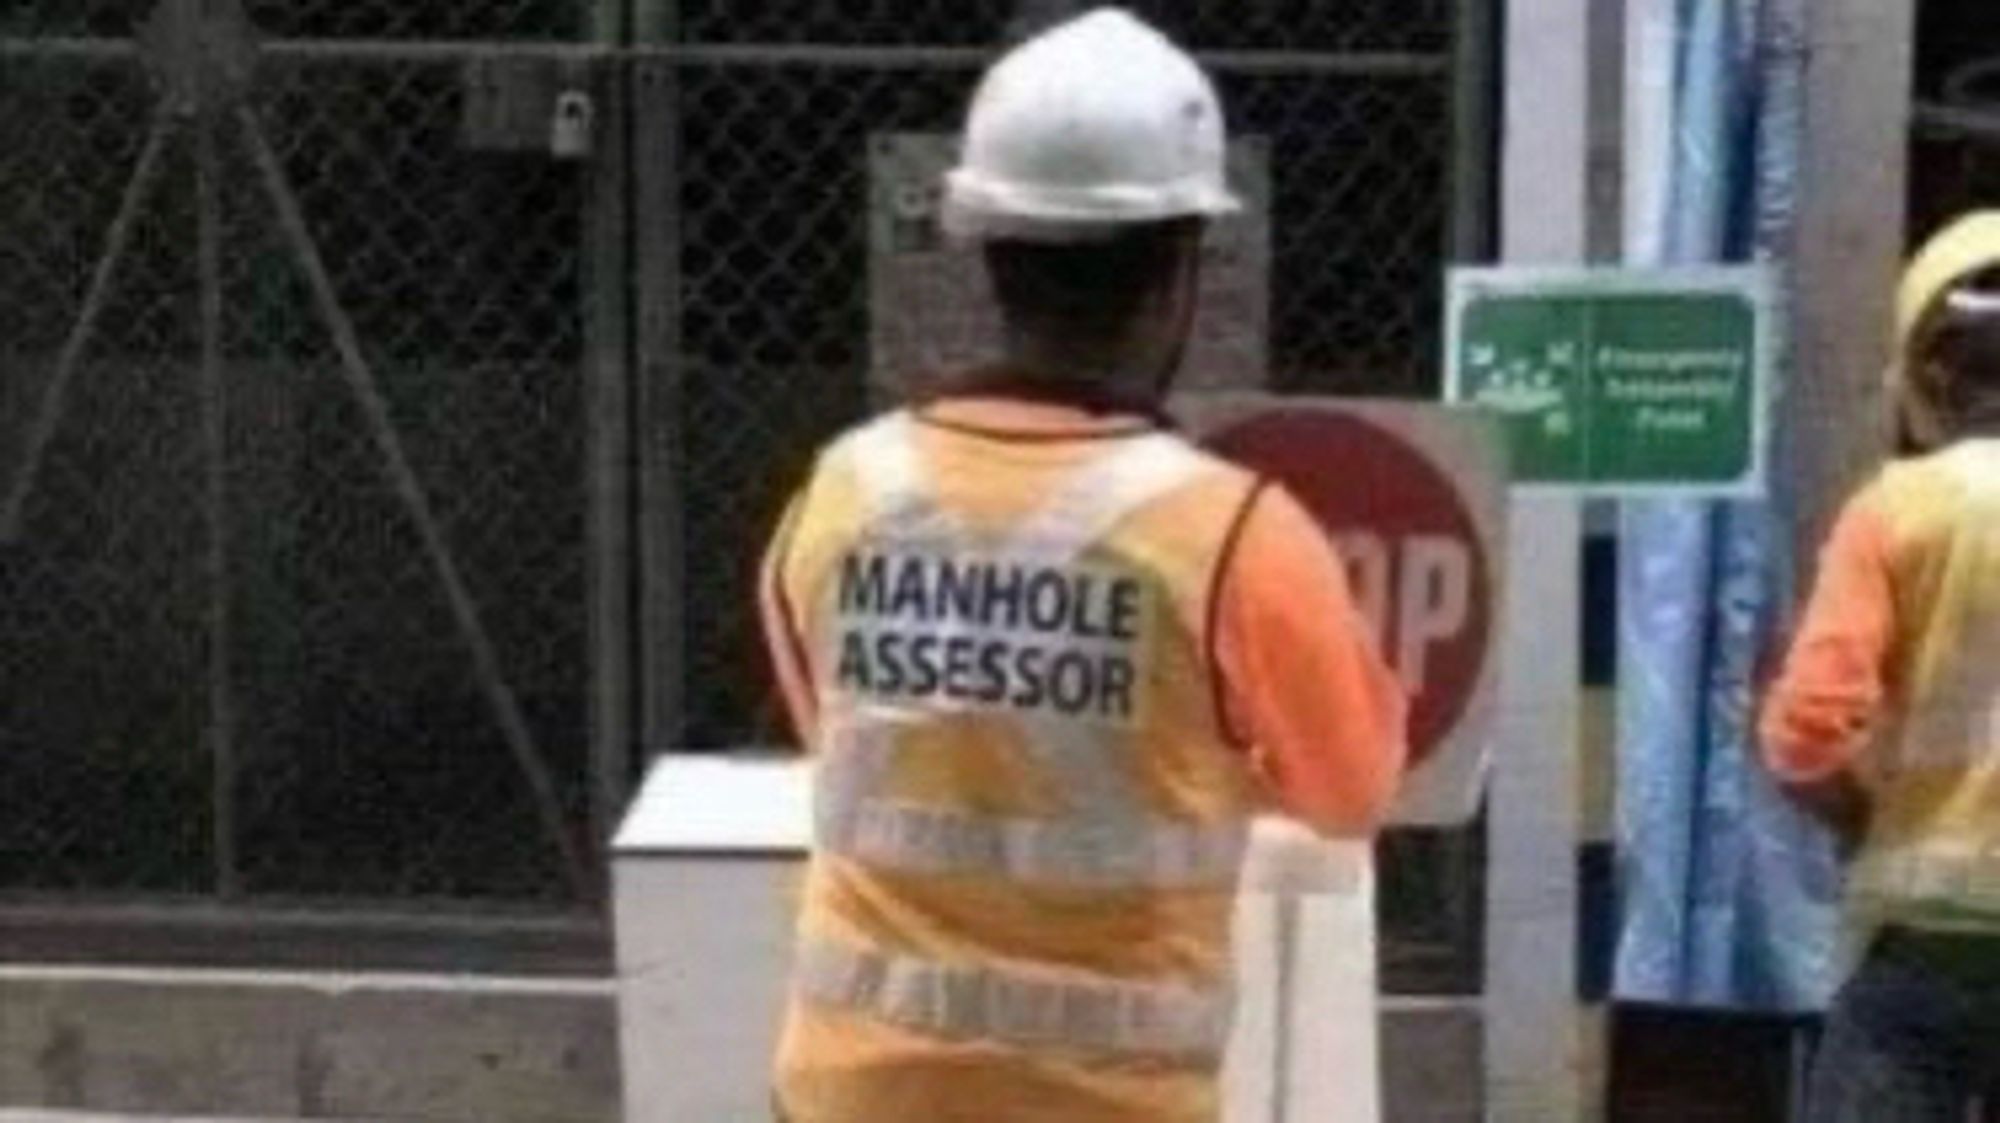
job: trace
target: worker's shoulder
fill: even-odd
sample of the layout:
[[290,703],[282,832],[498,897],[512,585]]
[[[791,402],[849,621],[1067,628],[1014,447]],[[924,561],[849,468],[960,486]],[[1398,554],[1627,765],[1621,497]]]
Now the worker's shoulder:
[[1884,467],[1849,503],[1854,515],[1881,521],[1898,539],[1909,540],[1954,533],[1970,521],[1984,528],[2000,510],[2000,441],[1961,441],[1929,455],[1895,461]]
[[879,448],[884,425],[896,415],[886,414],[850,426],[827,439],[814,450],[802,477],[797,479],[791,502],[795,520],[802,524],[822,522],[829,516],[848,517],[861,508],[865,479],[862,464],[871,444]]
[[897,409],[870,417],[849,425],[826,441],[820,448],[817,461],[820,466],[846,461],[870,446],[879,444],[907,428],[913,420],[911,410]]
[[1233,495],[1240,500],[1264,485],[1264,480],[1258,473],[1213,451],[1185,432],[1174,428],[1163,428],[1152,433],[1152,438],[1184,459],[1190,470],[1187,474],[1193,487],[1225,495]]
[[801,498],[822,498],[829,492],[844,495],[863,485],[871,461],[878,465],[892,462],[905,455],[916,456],[915,445],[909,435],[911,418],[908,410],[896,410],[868,418],[850,425],[827,439],[815,450],[801,490]]
[[1188,433],[1177,429],[1162,429],[1162,433],[1198,459],[1200,463],[1219,479],[1243,486],[1260,481],[1260,475],[1251,469],[1224,457],[1205,446]]

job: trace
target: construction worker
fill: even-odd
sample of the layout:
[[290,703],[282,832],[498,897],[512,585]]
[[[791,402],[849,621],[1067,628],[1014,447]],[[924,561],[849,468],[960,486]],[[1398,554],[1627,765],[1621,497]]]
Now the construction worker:
[[1823,552],[1816,587],[1762,721],[1766,757],[1780,779],[1842,830],[1852,847],[1847,905],[1859,965],[1835,999],[1810,1084],[1807,1118],[1822,1123],[1962,1122],[1983,1088],[1989,1105],[2000,1049],[2000,282],[2000,211],[1965,218],[1932,241],[1910,265],[1897,302],[1898,351],[1891,395],[1902,458],[1888,466],[1847,504]]
[[1239,207],[1226,185],[1221,105],[1205,74],[1162,35],[1122,11],[1101,9],[1021,45],[988,72],[971,107],[962,162],[945,184],[945,227],[982,247],[1005,319],[1005,358],[834,441],[786,515],[765,563],[766,626],[792,717],[817,758],[816,843],[803,891],[792,1001],[776,1064],[777,1112],[791,1123],[1216,1123],[1219,1059],[1230,1019],[1231,905],[1251,816],[1277,807],[1329,835],[1368,836],[1383,818],[1402,767],[1405,700],[1370,643],[1331,545],[1291,497],[1174,436],[1159,410],[1190,333],[1204,223]]

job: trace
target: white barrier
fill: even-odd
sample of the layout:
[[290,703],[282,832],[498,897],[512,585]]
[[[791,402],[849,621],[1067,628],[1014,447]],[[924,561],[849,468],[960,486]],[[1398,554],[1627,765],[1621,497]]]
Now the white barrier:
[[[669,756],[656,765],[615,844],[614,892],[627,1123],[764,1123],[768,1118],[768,1070],[783,1002],[791,944],[791,901],[808,835],[811,784],[806,766],[793,760]],[[1286,824],[1259,823],[1236,916],[1240,1007],[1224,1076],[1227,1123],[1378,1123],[1380,1108],[1372,869],[1367,845],[1326,843]]]

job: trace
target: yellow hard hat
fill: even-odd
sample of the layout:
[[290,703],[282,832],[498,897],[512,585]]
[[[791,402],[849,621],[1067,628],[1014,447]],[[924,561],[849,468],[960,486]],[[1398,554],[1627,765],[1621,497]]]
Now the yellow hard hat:
[[2000,211],[1979,211],[1964,216],[1933,237],[1907,266],[1897,295],[1894,356],[1887,372],[1889,419],[1896,442],[1909,452],[1933,450],[1949,440],[1953,425],[1949,400],[1948,374],[1918,353],[1941,306],[1957,286],[1981,273],[2000,267]]
[[1951,289],[1974,275],[2000,266],[2000,211],[1979,211],[1962,217],[1931,239],[1906,268],[1897,300],[1896,342],[1899,354],[1905,354],[1926,322]]

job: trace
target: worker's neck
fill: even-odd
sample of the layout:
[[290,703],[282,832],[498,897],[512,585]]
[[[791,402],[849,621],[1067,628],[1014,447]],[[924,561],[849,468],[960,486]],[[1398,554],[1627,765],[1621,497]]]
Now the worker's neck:
[[2000,394],[1981,392],[1954,410],[1956,416],[1951,427],[1952,442],[1976,440],[1989,441],[2000,438]]
[[1968,394],[1966,402],[1958,411],[1958,435],[1965,440],[1993,440],[2000,437],[2000,392],[1981,390],[1975,394]]
[[1164,363],[1148,361],[1137,355],[1141,349],[1120,344],[1080,344],[1067,341],[1053,341],[1024,334],[1010,335],[1005,360],[993,379],[1048,401],[1063,402],[1094,410],[1119,409],[1149,413],[1158,410],[1169,381],[1160,373]]
[[1949,444],[1957,444],[1967,442],[1992,442],[2000,439],[2000,424],[1965,425],[1953,432]]

